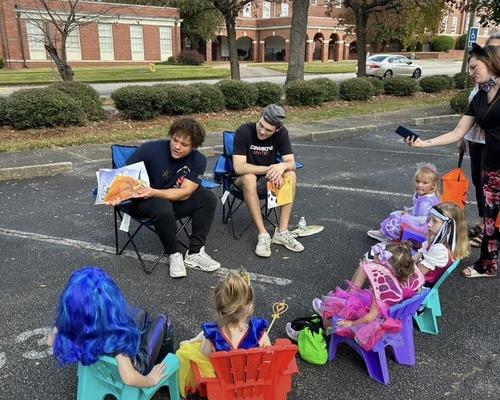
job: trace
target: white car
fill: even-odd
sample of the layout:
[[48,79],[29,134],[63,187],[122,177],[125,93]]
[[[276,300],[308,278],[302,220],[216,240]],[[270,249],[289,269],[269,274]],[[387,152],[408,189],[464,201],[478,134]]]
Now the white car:
[[366,74],[370,76],[374,76],[382,78],[388,78],[394,76],[409,76],[417,79],[421,77],[422,73],[422,67],[419,65],[414,63],[403,55],[385,54],[377,54],[368,58],[366,62]]

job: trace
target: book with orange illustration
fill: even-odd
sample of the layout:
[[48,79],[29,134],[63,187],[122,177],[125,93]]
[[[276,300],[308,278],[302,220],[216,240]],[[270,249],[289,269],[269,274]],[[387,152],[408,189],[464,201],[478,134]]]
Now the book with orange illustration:
[[133,197],[136,190],[149,186],[149,178],[143,161],[116,169],[101,169],[96,173],[98,183],[96,200],[96,204],[104,204],[118,198],[122,201],[124,201]]
[[267,208],[269,209],[284,205],[292,202],[293,195],[292,178],[287,176],[283,181],[281,188],[269,181],[267,183]]

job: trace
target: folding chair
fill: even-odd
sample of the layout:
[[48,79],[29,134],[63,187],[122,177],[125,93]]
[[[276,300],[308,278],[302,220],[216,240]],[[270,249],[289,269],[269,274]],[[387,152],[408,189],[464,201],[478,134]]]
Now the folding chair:
[[[251,225],[254,222],[251,220],[237,233],[234,222],[234,215],[244,202],[243,191],[236,186],[234,182],[237,177],[234,171],[233,162],[233,154],[235,133],[230,131],[223,131],[223,154],[220,155],[214,166],[214,181],[223,185],[223,193],[221,200],[223,207],[223,223],[225,224],[230,220],[234,238],[239,238]],[[279,220],[276,208],[267,208],[267,194],[259,194],[259,198],[262,202],[261,211],[263,218],[267,221],[274,227],[278,226]],[[303,168],[302,163],[296,162],[297,168]],[[277,161],[281,163],[282,159],[278,156]],[[274,217],[272,221],[271,217],[272,213]]]
[[[151,273],[165,254],[164,250],[150,267],[147,267],[134,240],[139,231],[144,227],[156,233],[152,220],[148,218],[141,218],[130,215],[130,211],[131,201],[125,201],[114,208],[115,247],[117,255],[121,255],[126,248],[130,244],[134,250],[145,273]],[[112,168],[119,168],[125,166],[128,158],[137,150],[138,146],[112,145]],[[138,225],[132,233],[128,230],[125,232],[128,239],[120,248],[119,241],[119,227],[125,217],[126,214],[138,224]],[[180,225],[176,233],[178,239],[183,231],[189,239],[190,235],[187,226],[191,220],[191,216],[183,219],[179,218],[178,221]],[[202,185],[210,188],[218,185],[208,181],[203,180]],[[179,243],[188,249],[188,246],[179,239]]]
[[422,304],[424,308],[422,312],[418,312],[413,316],[421,332],[438,335],[439,329],[436,318],[442,316],[442,312],[439,294],[439,288],[453,271],[458,267],[460,261],[458,259],[448,268],[434,285],[426,298]]
[[364,349],[352,338],[338,335],[334,333],[331,336],[329,352],[329,360],[335,360],[337,348],[340,343],[346,343],[363,357],[370,377],[380,383],[385,384],[389,384],[389,376],[386,353],[386,347],[392,347],[394,357],[397,363],[410,366],[416,365],[412,318],[419,306],[424,302],[430,291],[428,288],[424,288],[421,292],[410,298],[402,302],[391,307],[388,314],[395,319],[401,320],[403,324],[402,331],[398,334],[385,334],[372,350],[368,351]]

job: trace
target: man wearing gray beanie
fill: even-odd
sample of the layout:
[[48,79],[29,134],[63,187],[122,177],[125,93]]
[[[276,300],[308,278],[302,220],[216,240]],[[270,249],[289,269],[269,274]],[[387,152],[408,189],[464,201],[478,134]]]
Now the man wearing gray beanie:
[[[300,252],[305,249],[288,230],[288,226],[292,211],[296,187],[296,165],[287,129],[283,126],[286,116],[284,109],[280,105],[272,104],[264,108],[258,123],[245,123],[237,129],[235,135],[233,160],[235,173],[239,176],[234,183],[243,191],[245,202],[259,233],[255,252],[258,257],[271,257],[271,243],[282,245],[293,252]],[[291,203],[280,206],[280,220],[272,239],[264,226],[259,197],[267,196],[267,180],[273,183],[280,188],[287,177],[291,177],[293,193]],[[282,159],[281,163],[276,160],[279,154]]]

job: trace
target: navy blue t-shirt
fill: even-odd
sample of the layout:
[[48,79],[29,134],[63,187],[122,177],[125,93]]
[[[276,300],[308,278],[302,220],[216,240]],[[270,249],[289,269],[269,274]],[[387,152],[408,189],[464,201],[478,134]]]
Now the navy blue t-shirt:
[[157,189],[179,188],[184,180],[188,179],[194,183],[201,184],[201,180],[206,169],[207,163],[206,157],[198,151],[194,150],[186,157],[179,159],[173,159],[171,155],[170,144],[170,140],[159,140],[142,144],[138,149],[127,161],[128,165],[138,162],[143,161],[149,176],[151,187]]

